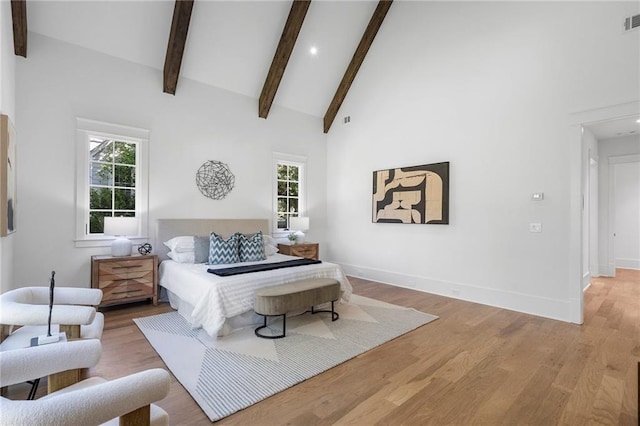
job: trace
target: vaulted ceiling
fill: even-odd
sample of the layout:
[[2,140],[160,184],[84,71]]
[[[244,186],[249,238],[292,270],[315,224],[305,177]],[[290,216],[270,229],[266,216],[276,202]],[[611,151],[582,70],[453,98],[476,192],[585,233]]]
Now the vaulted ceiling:
[[[270,103],[324,118],[324,128],[327,132],[353,80],[391,5],[391,1],[210,1],[44,1],[28,0],[24,9],[29,32],[40,34],[164,71],[165,82],[158,82],[159,90],[180,95],[180,78],[187,78],[261,100],[260,116],[267,117]],[[13,0],[14,10],[22,8],[25,0]],[[318,50],[315,55],[309,51],[313,46]],[[14,23],[21,17],[14,12]]]

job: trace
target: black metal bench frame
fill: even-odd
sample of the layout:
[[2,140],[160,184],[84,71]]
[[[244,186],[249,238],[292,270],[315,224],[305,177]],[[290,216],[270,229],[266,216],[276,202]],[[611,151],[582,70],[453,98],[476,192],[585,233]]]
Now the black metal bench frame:
[[[278,315],[265,315],[257,313],[259,315],[263,316],[264,321],[262,326],[258,327],[254,330],[255,335],[262,338],[271,339],[275,339],[282,338],[286,336],[286,313]],[[282,334],[278,335],[263,335],[258,331],[268,327],[267,326],[267,317],[282,317],[282,321],[283,325]],[[339,317],[339,313],[335,312],[334,305],[337,300],[333,300],[335,301],[331,301],[331,310],[315,310],[313,305],[310,311],[305,311],[305,313],[309,312],[313,314],[324,312],[325,313],[332,313],[332,322],[336,321]]]

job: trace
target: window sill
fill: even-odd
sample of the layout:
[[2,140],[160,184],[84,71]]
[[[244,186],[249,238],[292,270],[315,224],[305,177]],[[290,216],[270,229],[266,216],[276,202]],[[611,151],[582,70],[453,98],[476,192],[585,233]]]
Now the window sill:
[[[74,240],[76,249],[77,248],[108,247],[112,246],[111,245],[115,238],[94,238],[88,239]],[[144,236],[138,236],[129,238],[133,245],[139,245],[148,242],[148,237]]]

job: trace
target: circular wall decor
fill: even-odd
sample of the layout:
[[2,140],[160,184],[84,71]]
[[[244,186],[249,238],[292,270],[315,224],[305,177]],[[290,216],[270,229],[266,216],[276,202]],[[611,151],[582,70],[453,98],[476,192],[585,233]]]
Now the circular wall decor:
[[205,196],[217,200],[225,198],[228,193],[233,189],[235,181],[235,177],[226,164],[215,160],[211,160],[204,163],[198,170],[196,174],[196,182],[200,192]]

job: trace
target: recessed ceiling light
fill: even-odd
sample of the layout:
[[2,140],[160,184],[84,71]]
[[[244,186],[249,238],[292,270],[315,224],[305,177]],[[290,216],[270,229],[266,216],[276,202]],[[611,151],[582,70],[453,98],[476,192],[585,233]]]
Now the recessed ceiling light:
[[640,123],[640,119],[639,119],[635,121],[637,122],[635,123]]
[[309,51],[311,55],[317,55],[318,51],[318,48],[315,46],[311,46],[310,50]]

